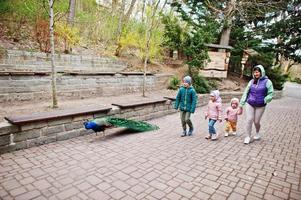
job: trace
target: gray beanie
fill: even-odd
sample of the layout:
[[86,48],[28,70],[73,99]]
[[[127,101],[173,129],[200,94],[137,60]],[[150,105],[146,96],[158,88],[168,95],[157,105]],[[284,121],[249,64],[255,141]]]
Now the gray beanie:
[[184,83],[189,83],[187,84],[191,85],[192,80],[190,76],[185,76],[183,79]]

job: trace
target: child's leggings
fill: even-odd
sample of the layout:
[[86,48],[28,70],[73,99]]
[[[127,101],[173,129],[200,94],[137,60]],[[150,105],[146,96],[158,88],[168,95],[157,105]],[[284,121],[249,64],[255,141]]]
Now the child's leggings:
[[235,121],[227,121],[226,124],[225,131],[228,132],[233,131],[231,132],[236,132],[237,122]]
[[209,119],[208,125],[209,129],[209,133],[210,135],[215,134],[216,134],[216,130],[214,126],[217,120]]
[[182,126],[183,130],[186,131],[186,124],[188,125],[190,129],[193,129],[193,125],[190,118],[191,114],[190,112],[181,111],[180,114]]
[[246,107],[246,115],[247,119],[246,126],[246,132],[249,137],[251,137],[252,128],[252,124],[254,123],[256,130],[257,134],[259,132],[260,128],[260,121],[263,114],[265,110],[265,106],[263,107],[254,107],[250,105],[247,102]]

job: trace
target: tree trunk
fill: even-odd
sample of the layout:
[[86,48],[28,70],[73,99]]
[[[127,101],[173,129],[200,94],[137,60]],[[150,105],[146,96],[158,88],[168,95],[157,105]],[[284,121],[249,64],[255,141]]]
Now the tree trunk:
[[118,0],[112,0],[111,8],[112,10],[111,11],[113,15],[115,15],[117,6],[118,6]]
[[[231,25],[229,24],[225,26],[222,30],[220,41],[220,43],[219,44],[224,46],[228,46],[229,44],[231,29]],[[219,52],[225,52],[225,49],[219,49]]]
[[69,6],[68,21],[67,19],[68,24],[69,24],[73,25],[74,21],[75,13],[76,4],[76,0],[69,0]]
[[134,5],[135,7],[136,0],[132,0],[129,8],[124,18],[124,20],[126,23],[129,19],[133,11]]
[[52,92],[52,106],[53,108],[57,108],[58,106],[56,88],[56,71],[54,63],[54,55],[55,51],[54,46],[54,15],[53,8],[54,0],[49,0],[50,14],[50,23],[49,27],[50,31],[50,35],[51,53],[51,74],[52,82],[51,80]]
[[226,27],[224,28],[223,28],[220,40],[220,45],[223,45],[228,46],[229,44],[231,29],[231,27]]
[[142,16],[141,19],[143,23],[144,21],[144,16],[145,8],[146,0],[143,0],[142,11]]
[[117,42],[117,47],[115,51],[115,56],[120,56],[121,46],[120,41],[122,33],[123,24],[124,20],[124,16],[125,4],[126,3],[125,0],[122,0],[122,4],[120,10],[119,23],[118,21],[117,36],[116,38]]
[[[223,15],[224,13],[225,19],[224,26],[222,30],[220,41],[220,45],[227,46],[229,45],[230,36],[232,25],[233,17],[235,13],[237,1],[235,0],[229,0],[227,4],[227,9],[225,9]],[[219,52],[224,52],[227,50],[223,49],[220,49]]]
[[144,70],[143,81],[142,96],[145,97],[146,97],[145,93],[146,87],[146,76],[147,68],[147,64],[149,57],[149,50],[150,42],[151,34],[151,30],[147,30],[146,33],[146,39],[147,37],[146,46],[146,53],[144,63]]

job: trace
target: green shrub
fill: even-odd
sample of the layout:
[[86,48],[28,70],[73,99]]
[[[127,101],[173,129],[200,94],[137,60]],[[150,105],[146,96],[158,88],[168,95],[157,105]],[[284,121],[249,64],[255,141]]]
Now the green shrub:
[[211,87],[208,81],[202,76],[198,74],[196,74],[192,76],[193,81],[193,85],[197,93],[203,94],[208,93],[210,92],[211,88]]
[[218,89],[218,85],[216,80],[212,79],[209,79],[208,82],[210,89],[210,90],[214,90]]
[[283,74],[280,68],[281,67],[277,67],[272,69],[267,69],[266,73],[270,80],[272,81],[274,89],[278,90],[282,90],[284,86],[284,84],[288,78],[288,75],[287,74]]
[[297,78],[299,77],[295,78],[294,77],[293,82],[299,83],[297,84],[301,84],[301,78]]
[[179,87],[181,83],[181,80],[176,76],[172,76],[169,81],[169,84],[168,89],[177,90]]

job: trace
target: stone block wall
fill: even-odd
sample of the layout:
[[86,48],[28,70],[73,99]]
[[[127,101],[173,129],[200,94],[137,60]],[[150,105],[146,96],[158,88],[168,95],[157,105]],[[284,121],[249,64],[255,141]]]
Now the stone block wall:
[[[55,54],[55,60],[56,70],[60,72],[69,71],[79,71],[102,72],[119,72],[123,70],[127,67],[127,64],[114,58],[96,56],[86,55]],[[38,71],[46,71],[50,72],[51,70],[50,60],[51,56],[50,54],[39,52],[31,52],[19,50],[7,50],[6,56],[0,57],[0,71],[29,71],[33,72]]]
[[[13,125],[7,122],[0,123],[0,154],[3,153],[31,147],[49,143],[57,141],[64,140],[80,136],[89,134],[94,133],[93,131],[84,129],[83,124],[84,120],[90,120],[94,118],[98,118],[106,116],[111,116],[131,119],[146,120],[163,116],[177,111],[173,109],[171,100],[167,100],[160,103],[148,104],[150,105],[131,107],[133,108],[122,109],[114,105],[113,108],[108,114],[100,113],[91,114],[78,116],[70,116],[57,119],[50,120],[38,122],[34,122],[30,123],[20,126]],[[10,145],[11,143],[11,135],[12,133],[14,145]],[[106,135],[111,133],[115,131],[106,130]]]
[[[74,99],[107,96],[121,95],[130,93],[141,92],[142,90],[143,74],[126,74],[112,73],[110,74],[87,74],[89,75],[81,74],[77,75],[65,74],[58,74],[57,79],[57,90],[58,98]],[[46,74],[28,74],[30,75],[22,74],[0,74],[0,103],[12,102],[29,101],[33,102],[50,98],[51,92],[51,77]],[[147,75],[146,84],[146,91],[152,91],[165,89],[169,75]]]

